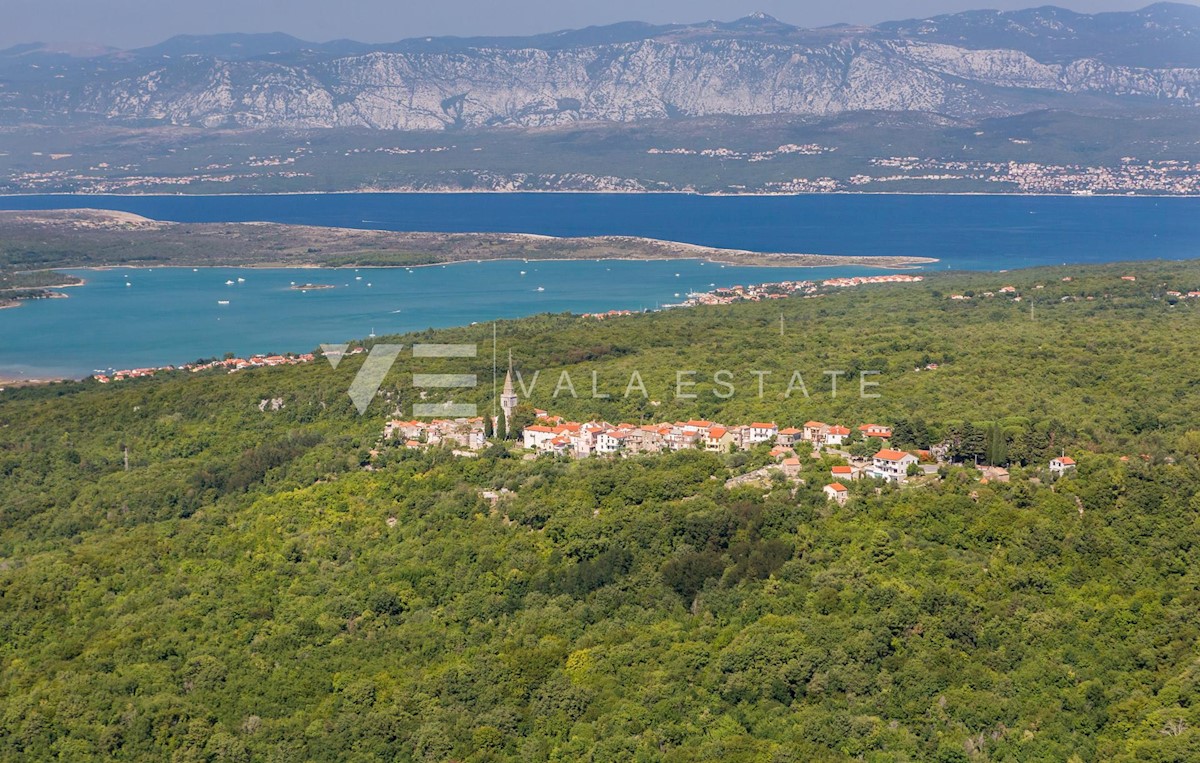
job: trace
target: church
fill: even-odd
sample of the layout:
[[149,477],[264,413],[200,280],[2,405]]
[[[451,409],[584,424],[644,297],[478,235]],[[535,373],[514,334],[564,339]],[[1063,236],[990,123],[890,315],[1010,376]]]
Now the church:
[[502,392],[500,398],[500,406],[505,424],[504,431],[512,434],[512,423],[514,414],[519,403],[519,398],[514,389],[513,380],[513,370],[512,355],[510,350],[508,358],[509,362]]

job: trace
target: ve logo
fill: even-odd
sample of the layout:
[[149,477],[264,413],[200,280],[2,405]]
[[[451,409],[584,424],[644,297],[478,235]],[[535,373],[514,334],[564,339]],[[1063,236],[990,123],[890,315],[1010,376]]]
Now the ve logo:
[[[373,345],[347,392],[359,413],[363,415],[403,350],[403,344],[381,344]],[[415,344],[413,348],[413,358],[476,358],[478,347],[474,344]],[[412,383],[415,388],[464,388],[477,386],[477,377],[473,374],[429,374],[413,373]],[[475,417],[477,410],[476,405],[447,403],[431,404],[414,403],[413,417]],[[349,344],[322,344],[321,349],[333,368],[337,368],[348,348]]]

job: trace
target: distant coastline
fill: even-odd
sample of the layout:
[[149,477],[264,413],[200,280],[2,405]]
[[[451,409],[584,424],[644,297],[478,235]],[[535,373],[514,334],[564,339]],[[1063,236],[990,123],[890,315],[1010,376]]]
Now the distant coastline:
[[1141,193],[1119,192],[1061,193],[1010,191],[865,191],[847,190],[784,192],[766,191],[744,192],[674,190],[584,189],[498,189],[476,188],[471,189],[433,188],[364,188],[358,189],[254,192],[250,191],[208,192],[107,192],[55,191],[31,193],[0,193],[0,198],[74,197],[82,199],[93,197],[163,198],[179,197],[200,198],[318,196],[347,195],[556,195],[679,196],[721,198],[864,196],[904,197],[1006,197],[1029,198],[1073,198],[1078,199],[1101,198],[1200,199],[1200,194]]

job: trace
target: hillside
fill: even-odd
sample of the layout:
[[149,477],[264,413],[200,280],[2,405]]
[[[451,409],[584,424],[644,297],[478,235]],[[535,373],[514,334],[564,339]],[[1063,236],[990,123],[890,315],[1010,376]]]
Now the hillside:
[[759,13],[733,22],[662,26],[628,24],[524,38],[420,39],[376,46],[339,42],[322,46],[283,35],[186,37],[141,50],[78,59],[21,48],[0,56],[0,70],[10,82],[0,115],[7,124],[99,119],[215,127],[435,129],[512,125],[531,127],[594,120],[622,122],[677,117],[780,114],[824,115],[867,110],[934,112],[954,117],[1009,115],[1051,106],[1137,108],[1139,102],[1193,106],[1197,104],[1200,62],[1195,43],[1200,17],[1193,6],[1160,4],[1135,12],[1088,16],[1048,7],[1010,14],[979,12],[864,28],[842,26],[803,30]]
[[523,37],[417,38],[386,44],[304,41],[283,34],[182,36],[137,51],[73,50],[31,43],[0,51],[0,192],[155,193],[405,190],[692,192],[737,194],[842,192],[1199,193],[1194,110],[1200,100],[1200,15],[1192,5],[1158,3],[1138,11],[1087,15],[1049,6],[1014,12],[977,11],[863,27],[799,28],[760,13],[730,22],[658,25],[631,22]]
[[[837,456],[803,460],[801,484],[725,489],[722,478],[765,463],[766,450],[724,455],[692,451],[636,459],[526,460],[500,445],[473,459],[377,442],[390,413],[420,400],[406,355],[362,418],[345,393],[362,359],[231,373],[173,374],[106,385],[76,382],[0,392],[0,760],[733,760],[1187,760],[1198,744],[1200,434],[1196,433],[1200,301],[1168,295],[1200,289],[1198,261],[937,275],[920,284],[870,287],[821,297],[675,311],[602,321],[553,314],[497,324],[498,351],[512,351],[526,384],[541,371],[527,402],[563,415],[641,421],[701,417],[728,420],[921,422],[933,440],[967,425],[1009,442],[1010,482],[984,482],[966,465],[902,488],[858,481],[846,506],[834,507],[820,491]],[[430,361],[420,371],[491,374],[492,325],[385,338],[396,342],[478,342],[480,358]],[[697,400],[672,398],[677,368],[698,370]],[[1051,481],[1044,462],[1066,450],[1079,461],[1078,473]],[[879,398],[859,398],[853,380],[861,370],[879,370]],[[715,397],[712,374],[730,369],[739,394]],[[786,398],[782,391],[794,369],[804,373],[810,395]],[[633,370],[641,371],[649,396],[621,396]],[[563,371],[575,376],[579,398],[552,392]],[[453,398],[491,407],[490,384]],[[843,394],[831,395],[822,370],[844,370]],[[752,371],[769,371],[761,397]]]

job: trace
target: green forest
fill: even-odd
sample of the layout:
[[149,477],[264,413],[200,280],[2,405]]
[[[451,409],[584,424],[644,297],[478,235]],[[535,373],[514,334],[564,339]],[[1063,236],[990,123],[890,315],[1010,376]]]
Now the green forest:
[[[0,759],[87,761],[1184,761],[1200,759],[1200,303],[1167,293],[1200,289],[1200,260],[934,275],[923,283],[862,287],[824,296],[681,310],[598,321],[562,314],[380,338],[376,342],[477,342],[479,357],[422,360],[421,372],[492,374],[493,328],[500,357],[512,351],[524,403],[572,418],[646,422],[693,418],[799,426],[807,420],[892,425],[895,448],[949,442],[961,463],[902,486],[857,480],[844,507],[823,496],[836,456],[801,457],[803,485],[781,479],[729,489],[724,480],[764,464],[765,449],[727,454],[700,452],[576,460],[526,457],[514,441],[498,441],[473,459],[379,440],[385,421],[425,398],[411,386],[413,357],[404,355],[362,417],[345,392],[364,358],[244,371],[166,374],[116,383],[70,382],[0,391]],[[1052,479],[1046,461],[1065,452],[1079,461],[1076,472]],[[975,462],[1008,465],[1011,482],[981,481]],[[488,383],[453,399],[492,408]],[[688,398],[675,397],[679,371],[694,372]],[[736,393],[724,398],[716,372],[728,371]],[[648,393],[625,394],[635,371]],[[577,394],[555,393],[565,371]]]

